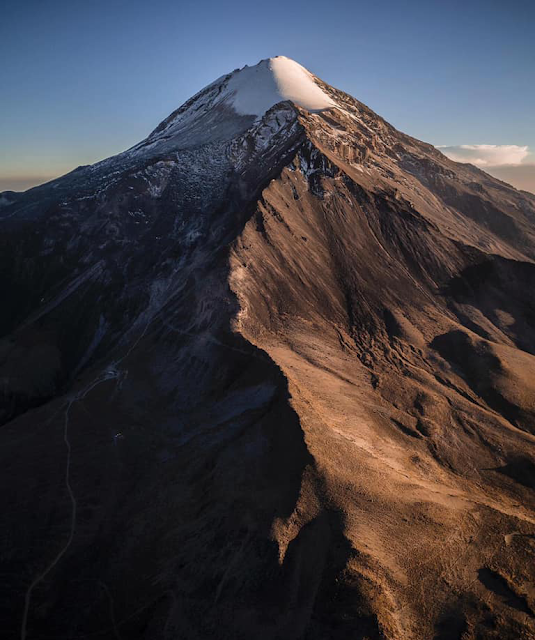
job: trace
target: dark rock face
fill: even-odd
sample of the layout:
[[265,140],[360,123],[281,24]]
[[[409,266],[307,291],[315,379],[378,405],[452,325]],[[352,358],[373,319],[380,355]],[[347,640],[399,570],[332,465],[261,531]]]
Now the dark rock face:
[[[535,199],[473,168],[450,161],[432,147],[401,134],[359,102],[315,79],[338,106],[315,114],[283,101],[257,120],[212,105],[228,75],[193,98],[132,150],[27,192],[0,199],[2,316],[0,321],[1,439],[3,456],[2,619],[5,637],[36,638],[220,639],[473,638],[534,638],[535,428]],[[193,124],[185,118],[192,108],[202,114]]]

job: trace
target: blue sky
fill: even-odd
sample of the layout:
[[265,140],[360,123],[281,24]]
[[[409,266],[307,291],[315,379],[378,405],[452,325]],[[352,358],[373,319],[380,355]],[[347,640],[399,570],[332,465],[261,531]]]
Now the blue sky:
[[[0,189],[21,189],[124,150],[146,136],[165,117],[199,89],[226,72],[274,55],[290,56],[329,83],[357,97],[404,132],[437,145],[515,145],[528,147],[521,164],[535,163],[535,13],[535,3],[524,0],[405,1],[309,0],[246,2],[241,0],[184,2],[121,0],[39,0],[3,0],[0,32]],[[492,155],[492,163],[500,162],[499,151]]]

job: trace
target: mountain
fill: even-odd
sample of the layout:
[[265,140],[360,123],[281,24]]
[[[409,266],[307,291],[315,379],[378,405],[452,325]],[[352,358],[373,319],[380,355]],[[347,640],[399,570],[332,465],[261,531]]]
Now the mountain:
[[535,639],[535,198],[396,130],[362,103],[330,86],[287,58],[277,57],[223,76],[197,94],[130,150],[23,193],[6,192],[0,196],[2,317],[0,342],[2,482],[2,620],[4,638],[171,640],[354,640]]

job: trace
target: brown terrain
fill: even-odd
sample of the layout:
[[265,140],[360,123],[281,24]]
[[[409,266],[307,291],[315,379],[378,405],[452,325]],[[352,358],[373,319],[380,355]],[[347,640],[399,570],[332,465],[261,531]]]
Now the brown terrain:
[[226,122],[221,140],[127,159],[122,155],[22,194],[4,193],[1,267],[4,308],[0,346],[3,505],[1,610],[5,637],[22,639],[223,640],[503,640],[535,639],[535,196],[517,190],[469,165],[454,163],[431,146],[400,133],[364,105],[315,78],[337,106],[315,114],[288,102],[278,103],[259,121]]

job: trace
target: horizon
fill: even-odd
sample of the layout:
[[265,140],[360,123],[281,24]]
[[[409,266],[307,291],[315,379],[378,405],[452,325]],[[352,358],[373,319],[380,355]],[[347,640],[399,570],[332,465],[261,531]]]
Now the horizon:
[[[22,6],[8,1],[1,29],[3,58],[9,62],[0,73],[1,85],[11,88],[0,108],[0,190],[24,190],[56,178],[80,166],[97,162],[127,149],[146,137],[159,123],[195,93],[225,73],[279,54],[292,58],[331,85],[356,97],[402,132],[436,146],[453,159],[471,163],[519,188],[535,191],[535,116],[531,107],[535,98],[535,88],[527,82],[534,55],[529,41],[529,25],[535,10],[521,2],[513,4],[516,10],[478,1],[467,7],[458,2],[439,9],[414,0],[402,8],[387,0],[374,7],[338,1],[334,6],[348,18],[342,22],[329,11],[319,21],[313,8],[321,4],[297,2],[290,7],[277,3],[273,7],[285,7],[285,21],[278,15],[263,16],[262,28],[258,26],[258,14],[245,2],[234,0],[232,13],[209,1],[189,8],[160,0],[149,9],[138,2],[113,1],[107,13],[101,0],[88,7],[74,8],[63,0],[54,0],[45,6],[31,1]],[[354,23],[378,26],[354,33]],[[380,11],[391,17],[387,23],[377,22]],[[207,45],[197,55],[199,40]]]

